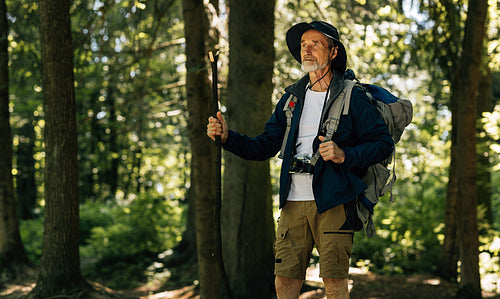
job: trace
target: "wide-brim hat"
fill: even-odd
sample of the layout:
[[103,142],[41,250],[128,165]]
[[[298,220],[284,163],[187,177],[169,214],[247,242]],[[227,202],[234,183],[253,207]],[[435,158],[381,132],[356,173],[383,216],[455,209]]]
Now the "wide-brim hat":
[[341,71],[345,71],[346,67],[347,56],[346,51],[344,46],[340,40],[338,31],[335,27],[330,24],[323,21],[315,21],[307,23],[305,22],[296,24],[289,29],[286,34],[286,40],[288,48],[293,57],[301,64],[301,41],[303,33],[309,30],[313,29],[319,31],[327,37],[335,41],[336,46],[338,46],[338,53],[336,58],[332,62],[332,66]]

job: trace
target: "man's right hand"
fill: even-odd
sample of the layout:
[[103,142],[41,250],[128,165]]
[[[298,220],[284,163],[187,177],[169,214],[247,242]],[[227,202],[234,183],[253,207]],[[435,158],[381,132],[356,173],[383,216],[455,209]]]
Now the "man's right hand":
[[207,134],[211,139],[215,141],[215,136],[217,135],[221,137],[221,143],[225,143],[228,137],[228,129],[225,121],[220,111],[218,112],[217,113],[217,118],[211,117],[210,116],[208,120],[209,122],[207,126]]

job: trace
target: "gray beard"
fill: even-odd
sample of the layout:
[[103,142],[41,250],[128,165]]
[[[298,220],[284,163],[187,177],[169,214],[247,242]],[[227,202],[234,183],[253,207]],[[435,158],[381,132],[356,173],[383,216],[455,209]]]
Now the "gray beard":
[[304,72],[311,72],[324,68],[328,65],[328,63],[327,61],[324,65],[320,65],[315,61],[306,61],[302,63],[301,67]]

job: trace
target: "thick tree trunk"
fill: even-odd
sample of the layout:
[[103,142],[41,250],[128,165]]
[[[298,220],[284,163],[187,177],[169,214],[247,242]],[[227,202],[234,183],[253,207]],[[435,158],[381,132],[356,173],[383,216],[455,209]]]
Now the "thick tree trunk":
[[42,75],[45,121],[45,213],[44,232],[41,261],[37,285],[30,295],[35,298],[46,298],[59,294],[68,293],[82,288],[85,285],[81,275],[78,245],[79,219],[77,145],[77,139],[73,66],[73,54],[69,11],[70,7],[70,0],[41,0],[39,4],[41,43],[42,65]]
[[15,199],[12,172],[12,142],[10,122],[9,103],[8,48],[8,33],[7,12],[5,0],[1,0],[0,3],[0,139],[2,146],[0,146],[0,279],[3,277],[9,277],[14,278],[21,274],[22,268],[26,265],[27,260],[23,245],[19,234],[16,203]]
[[457,177],[458,195],[457,205],[461,264],[460,297],[465,298],[481,298],[479,267],[479,251],[477,209],[477,175],[476,152],[476,118],[478,90],[479,86],[482,51],[482,47],[485,34],[485,22],[488,5],[487,0],[470,0],[469,4],[461,57],[460,61],[455,94],[457,98]]
[[208,52],[206,48],[209,32],[207,17],[202,0],[183,0],[183,12],[185,24],[186,48],[186,65],[187,71],[186,82],[189,116],[189,133],[191,145],[191,182],[193,190],[189,194],[195,198],[190,200],[190,209],[194,209],[196,218],[196,232],[198,271],[202,298],[225,298],[224,287],[224,275],[218,263],[220,256],[216,249],[217,247],[214,231],[216,224],[214,220],[215,196],[215,149],[214,144],[206,135],[206,125],[211,112],[210,102],[211,98],[211,88],[208,80],[207,61]]
[[[224,259],[230,282],[232,293],[235,298],[272,298],[274,289],[273,278],[273,249],[274,229],[272,207],[269,161],[261,162],[246,161],[228,153],[225,161],[223,215],[223,245]],[[272,81],[274,57],[274,15],[275,1],[269,0],[250,1],[246,0],[230,1],[229,36],[230,51],[229,60],[228,111],[228,123],[231,128],[243,133],[254,136],[262,132],[265,123],[272,113],[271,98],[273,87]]]

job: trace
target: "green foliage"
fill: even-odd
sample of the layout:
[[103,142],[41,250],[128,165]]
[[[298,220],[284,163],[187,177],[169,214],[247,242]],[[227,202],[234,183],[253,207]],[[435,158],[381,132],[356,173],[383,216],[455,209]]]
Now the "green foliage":
[[444,238],[443,231],[444,200],[445,186],[439,177],[429,177],[420,185],[415,185],[409,180],[399,179],[394,190],[396,198],[394,202],[388,202],[387,198],[382,199],[375,209],[374,219],[377,235],[372,238],[367,238],[363,233],[357,234],[353,251],[354,263],[368,266],[371,271],[396,274],[409,273],[434,273],[438,264],[441,253],[441,243]]
[[120,282],[130,283],[131,280],[136,281],[144,278],[145,269],[157,254],[175,246],[179,242],[185,220],[182,206],[178,206],[178,201],[158,197],[143,195],[130,202],[123,202],[119,204],[108,204],[97,202],[89,202],[81,205],[81,236],[86,237],[81,248],[82,264],[82,272],[91,277],[107,277],[111,279],[111,283],[117,287],[121,287]]
[[[122,288],[129,287],[134,283],[144,280],[149,267],[157,258],[157,254],[173,247],[180,241],[180,237],[184,228],[185,218],[184,207],[176,200],[166,199],[158,196],[144,195],[132,201],[118,203],[88,202],[81,205],[80,210],[80,247],[83,275],[88,278],[105,280],[110,287]],[[32,220],[25,220],[20,222],[20,233],[29,259],[38,266],[40,260],[43,236],[43,216]]]
[[[500,292],[500,287],[499,283],[500,279],[500,233],[492,228],[487,222],[480,222],[480,229],[481,233],[479,239],[480,244],[479,249],[479,258],[481,281],[482,289],[495,292]],[[484,213],[484,209],[478,211],[478,217],[480,220]]]
[[36,265],[39,265],[41,256],[43,235],[43,218],[42,216],[35,219],[20,221],[20,233],[26,252],[27,256],[30,261]]
[[103,258],[110,256],[118,256],[131,255],[142,252],[160,252],[175,245],[179,241],[178,237],[182,231],[180,227],[183,219],[182,207],[178,206],[178,202],[158,197],[141,196],[127,204],[121,204],[110,206],[109,204],[91,203],[83,204],[81,216],[82,230],[91,227],[89,238],[85,240],[87,249],[94,257]]
[[185,109],[182,78],[184,57],[182,47],[182,25],[180,18],[180,1],[147,2],[129,1],[114,2],[90,1],[74,1],[75,13],[72,17],[74,27],[76,83],[76,96],[78,108],[81,200],[112,199],[117,195],[125,199],[139,192],[154,190],[169,197],[183,197],[188,172],[187,115],[182,113]]

